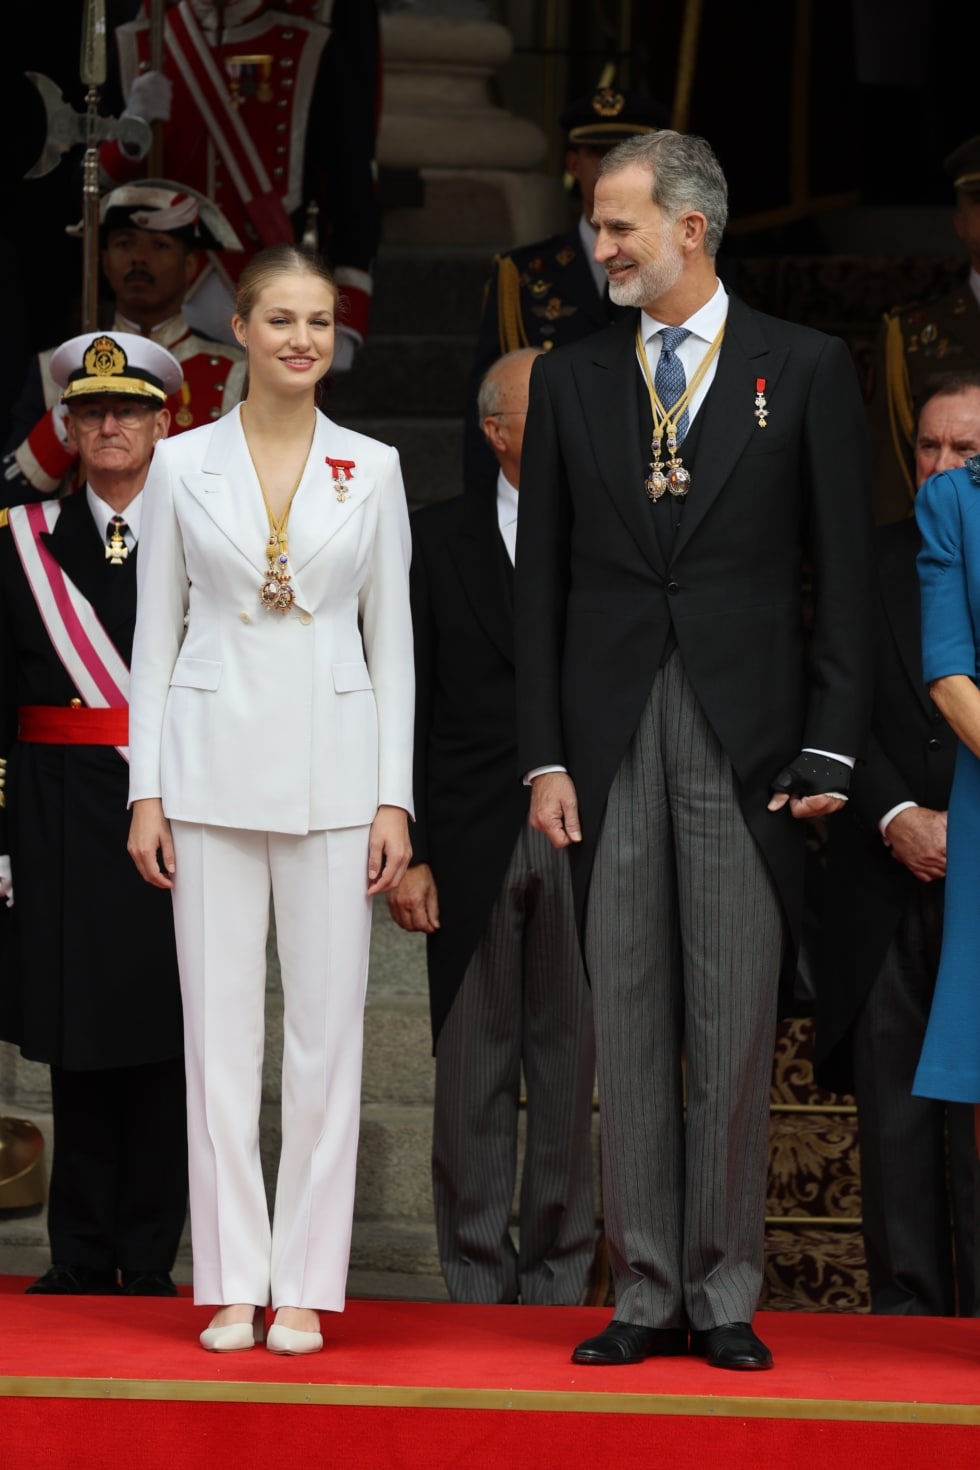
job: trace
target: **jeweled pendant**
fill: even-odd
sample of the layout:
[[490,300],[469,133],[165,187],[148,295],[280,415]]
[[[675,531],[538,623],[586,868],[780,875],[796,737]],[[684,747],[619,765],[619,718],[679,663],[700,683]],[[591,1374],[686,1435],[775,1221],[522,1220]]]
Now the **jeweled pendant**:
[[684,468],[682,463],[670,468],[667,477],[667,487],[672,495],[677,498],[683,498],[688,494],[691,484],[691,477],[689,472]]
[[661,466],[653,465],[645,481],[645,487],[648,497],[655,502],[662,498],[668,488],[668,482]]

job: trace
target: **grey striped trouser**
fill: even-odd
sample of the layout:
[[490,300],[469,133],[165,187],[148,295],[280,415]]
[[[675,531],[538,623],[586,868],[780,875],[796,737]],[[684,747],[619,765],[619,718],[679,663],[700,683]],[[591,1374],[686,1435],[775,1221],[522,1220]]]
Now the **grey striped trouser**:
[[700,707],[677,650],[658,672],[633,740],[613,781],[598,843],[588,907],[585,954],[593,992],[599,1087],[604,1217],[619,1320],[656,1327],[707,1327],[751,1319],[762,1285],[770,1084],[779,975],[785,939],[782,911],[770,873],[741,813],[733,768]]
[[[595,1227],[591,1134],[595,1074],[590,1002],[575,925],[566,853],[555,851],[545,837],[526,826],[519,836],[486,929],[472,957],[437,1042],[432,1174],[440,1261],[451,1298],[456,1301],[576,1304],[583,1295],[594,1253]],[[509,1228],[518,1164],[518,1127],[522,1065],[526,1092],[526,1140],[518,1210],[519,1244],[515,1250]]]

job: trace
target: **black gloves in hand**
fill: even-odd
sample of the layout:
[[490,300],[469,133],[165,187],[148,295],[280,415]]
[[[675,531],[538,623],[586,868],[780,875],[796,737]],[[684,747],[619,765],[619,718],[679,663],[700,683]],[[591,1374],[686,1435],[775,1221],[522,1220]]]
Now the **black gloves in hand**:
[[844,762],[808,751],[803,751],[773,779],[771,786],[774,791],[787,793],[796,797],[824,795],[847,799],[852,769]]

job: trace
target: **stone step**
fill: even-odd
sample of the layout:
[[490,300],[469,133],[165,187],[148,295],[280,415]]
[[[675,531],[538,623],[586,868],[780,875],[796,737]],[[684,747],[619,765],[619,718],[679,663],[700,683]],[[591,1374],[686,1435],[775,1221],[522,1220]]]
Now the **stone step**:
[[[447,1295],[442,1285],[434,1223],[430,1220],[388,1220],[381,1222],[356,1219],[353,1232],[350,1269],[352,1278],[369,1273],[424,1277],[440,1283],[442,1299]],[[352,1288],[349,1280],[348,1291]]]
[[370,998],[365,1012],[362,1105],[391,1103],[418,1104],[429,1110],[433,1101],[435,1064],[431,1049],[431,1032],[428,1003],[426,997],[406,996],[388,996],[372,1002]]
[[432,332],[425,338],[371,334],[350,370],[331,379],[320,403],[324,413],[340,422],[357,428],[356,418],[462,417],[467,403],[467,384],[474,352],[473,338]]
[[467,251],[408,250],[382,246],[376,262],[371,313],[370,340],[377,334],[401,336],[427,337],[434,331],[474,338],[478,329],[486,286],[491,272],[493,254],[482,247]]

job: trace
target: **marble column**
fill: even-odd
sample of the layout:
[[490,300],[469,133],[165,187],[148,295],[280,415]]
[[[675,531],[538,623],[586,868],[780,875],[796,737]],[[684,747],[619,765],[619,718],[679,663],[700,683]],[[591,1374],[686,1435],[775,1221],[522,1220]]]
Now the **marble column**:
[[493,97],[493,74],[511,55],[514,41],[506,27],[488,20],[462,18],[459,14],[421,14],[413,9],[383,14],[384,100],[378,147],[379,168],[415,174],[421,181],[421,204],[386,210],[383,233],[385,244],[442,247],[472,246],[502,248],[543,237],[565,226],[568,208],[559,181],[537,170],[547,152],[547,140],[540,127],[500,107]]

